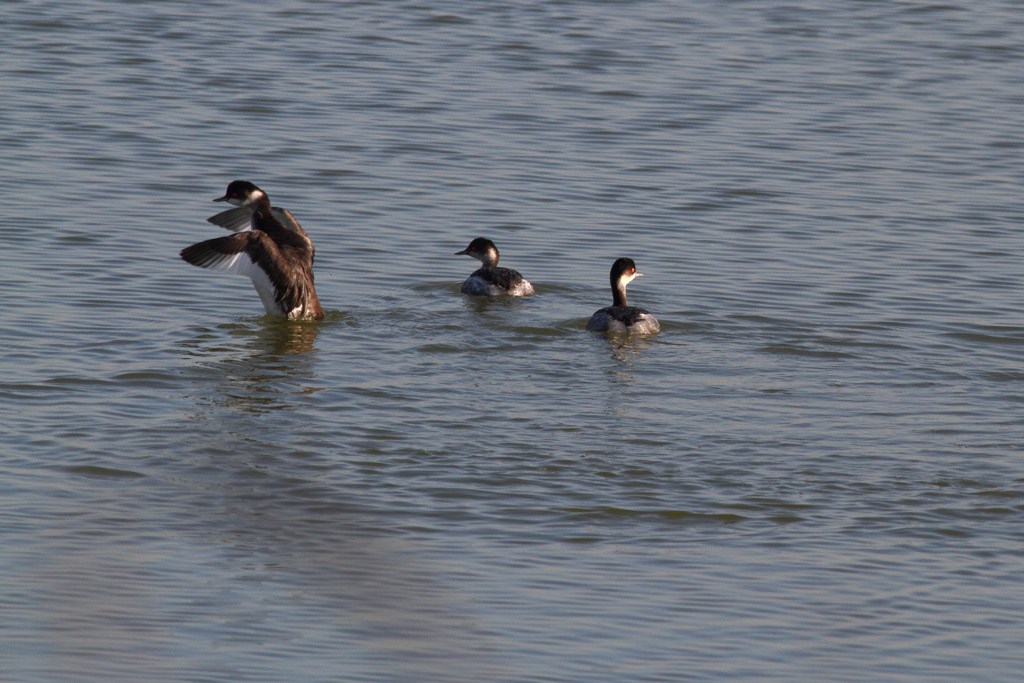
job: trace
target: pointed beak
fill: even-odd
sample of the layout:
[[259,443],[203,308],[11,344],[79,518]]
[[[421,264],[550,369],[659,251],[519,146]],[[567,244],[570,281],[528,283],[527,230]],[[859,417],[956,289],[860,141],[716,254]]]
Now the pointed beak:
[[638,272],[634,273],[635,277],[642,277],[643,274]]
[[227,195],[223,197],[217,198],[212,201],[216,202],[226,202],[228,199]]
[[468,253],[468,250],[465,249],[461,251],[454,252],[454,255],[464,255]]

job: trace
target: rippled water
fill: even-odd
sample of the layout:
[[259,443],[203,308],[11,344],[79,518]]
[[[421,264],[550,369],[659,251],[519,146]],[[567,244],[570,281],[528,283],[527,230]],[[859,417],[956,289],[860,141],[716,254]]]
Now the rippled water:
[[[677,679],[1014,680],[1024,665],[1024,477],[1021,132],[1024,7],[1012,2],[641,2],[467,3],[7,2],[0,11],[0,135],[3,267],[0,498],[0,677],[11,680],[672,680]],[[189,267],[176,257],[183,245],[221,234],[204,220],[232,178],[252,179],[297,216],[317,244],[317,285],[329,317],[318,325],[268,320],[247,281]],[[656,313],[663,331],[653,339],[607,340],[583,330],[590,313],[610,303],[606,274],[616,256],[632,256],[645,276],[630,286],[631,301]],[[458,293],[475,261],[451,255],[478,234],[490,237],[539,292],[530,299],[486,302]]]

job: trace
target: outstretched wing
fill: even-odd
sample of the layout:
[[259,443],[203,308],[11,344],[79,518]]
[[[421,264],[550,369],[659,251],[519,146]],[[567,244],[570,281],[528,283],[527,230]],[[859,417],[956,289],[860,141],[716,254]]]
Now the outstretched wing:
[[246,231],[252,229],[252,210],[246,207],[236,207],[224,211],[208,218],[207,221],[214,224],[234,232]]
[[181,258],[191,264],[200,267],[253,277],[253,270],[259,267],[247,251],[253,246],[264,246],[259,243],[267,238],[264,234],[251,231],[243,231],[227,236],[203,241],[192,245],[182,250],[180,254]]
[[[208,222],[234,232],[242,232],[252,230],[253,226],[251,209],[244,207],[236,207],[224,211],[208,218]],[[272,207],[271,212],[274,218],[278,220],[283,227],[302,236],[308,242],[311,252],[311,264],[316,255],[312,243],[290,211],[280,207]]]
[[286,209],[279,207],[272,207],[271,212],[281,223],[285,227],[301,234],[305,234],[302,228],[292,214]]
[[[310,265],[311,267],[315,259],[315,249],[311,241],[292,214],[287,209],[276,207],[272,207],[271,211],[274,217],[286,228],[302,236],[302,241],[306,243],[310,251]],[[312,279],[312,270],[309,275]]]
[[[189,263],[200,267],[247,276],[251,279],[268,313],[283,315],[280,304],[297,288],[294,279],[282,266],[280,253],[271,239],[262,231],[245,230],[228,236],[203,241],[181,250],[181,258]],[[284,312],[294,307],[288,301]]]
[[[252,210],[247,207],[234,207],[210,217],[206,221],[234,232],[238,232],[252,229]],[[286,209],[272,206],[271,213],[284,227],[298,233],[303,234],[301,226],[290,212]]]

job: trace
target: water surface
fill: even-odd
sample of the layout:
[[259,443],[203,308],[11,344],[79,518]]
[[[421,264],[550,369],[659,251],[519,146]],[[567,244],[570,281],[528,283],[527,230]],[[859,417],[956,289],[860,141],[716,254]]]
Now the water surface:
[[[1020,113],[1024,7],[994,0],[963,7],[927,2],[641,2],[358,3],[7,2],[0,25],[0,185],[4,192],[0,495],[0,673],[11,680],[772,680],[1015,680],[1024,664],[1022,351]],[[318,324],[268,320],[248,282],[181,263],[181,247],[222,233],[204,221],[233,178],[249,178],[295,214],[317,244],[317,288],[329,316]],[[609,304],[608,269],[617,256],[631,256],[645,275],[630,285],[630,301],[657,314],[663,331],[651,339],[609,340],[583,330],[590,313]],[[482,301],[458,293],[476,262],[451,254],[483,234],[537,287],[531,299]]]

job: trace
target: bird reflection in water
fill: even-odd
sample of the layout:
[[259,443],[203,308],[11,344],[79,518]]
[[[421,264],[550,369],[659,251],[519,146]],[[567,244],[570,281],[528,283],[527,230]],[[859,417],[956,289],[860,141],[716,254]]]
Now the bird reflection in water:
[[607,339],[610,354],[618,363],[607,368],[605,372],[618,382],[627,385],[632,384],[635,379],[633,370],[642,357],[643,353],[653,341],[650,337],[644,337],[620,335],[615,335]]
[[314,360],[316,356],[316,341],[324,322],[279,321],[263,316],[256,324],[236,323],[219,326],[214,339],[207,334],[191,342],[191,354],[199,358],[202,365],[216,373],[218,380],[212,383],[202,382],[200,386],[213,391],[205,400],[240,412],[261,413],[289,407],[296,396],[313,394],[326,387],[318,386]]

